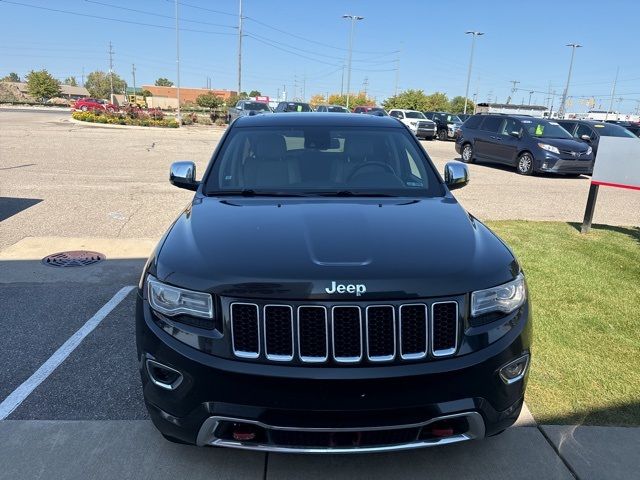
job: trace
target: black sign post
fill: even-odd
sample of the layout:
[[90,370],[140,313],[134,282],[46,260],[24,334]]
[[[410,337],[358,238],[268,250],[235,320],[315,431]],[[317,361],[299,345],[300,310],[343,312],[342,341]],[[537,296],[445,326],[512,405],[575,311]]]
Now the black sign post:
[[597,198],[599,188],[598,184],[591,183],[588,196],[583,222],[581,228],[581,233],[584,234],[588,233],[590,231]]

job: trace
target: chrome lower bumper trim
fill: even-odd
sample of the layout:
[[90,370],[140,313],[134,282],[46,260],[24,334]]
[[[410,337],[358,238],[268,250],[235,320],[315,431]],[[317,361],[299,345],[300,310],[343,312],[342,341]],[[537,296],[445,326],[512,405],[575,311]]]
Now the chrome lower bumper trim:
[[[465,412],[456,414],[442,416],[417,424],[362,428],[310,428],[286,427],[267,425],[257,421],[225,417],[210,417],[205,420],[197,436],[197,446],[217,446],[248,450],[288,453],[326,453],[330,454],[353,453],[365,453],[398,451],[445,445],[476,439],[484,438],[485,434],[484,420],[478,412]],[[469,427],[466,432],[447,437],[430,439],[420,439],[407,443],[375,446],[331,447],[284,446],[273,444],[246,442],[217,438],[214,434],[220,422],[230,422],[256,425],[267,430],[305,431],[310,432],[326,431],[338,432],[381,430],[391,430],[416,427],[424,427],[436,422],[462,417],[467,420]]]

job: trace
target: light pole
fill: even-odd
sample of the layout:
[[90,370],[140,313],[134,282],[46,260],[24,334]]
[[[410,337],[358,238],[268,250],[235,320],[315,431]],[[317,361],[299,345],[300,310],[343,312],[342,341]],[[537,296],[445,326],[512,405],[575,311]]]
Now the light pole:
[[347,91],[346,108],[349,109],[350,93],[351,68],[352,58],[352,52],[353,38],[355,22],[359,20],[363,20],[365,18],[361,16],[351,15],[343,15],[342,18],[351,20],[351,26],[349,40],[348,60],[347,81]]
[[565,112],[566,102],[569,87],[570,83],[575,52],[576,48],[582,47],[582,45],[575,43],[565,45],[571,47],[572,47],[572,51],[567,81],[562,97],[561,102],[558,112],[559,119],[563,117]]
[[178,0],[175,0],[175,17],[176,39],[176,84],[177,106],[177,121],[179,126],[181,126],[181,120],[180,97],[180,60],[179,37],[179,13]]
[[467,111],[468,95],[472,67],[474,51],[476,37],[484,34],[483,32],[473,31],[466,31],[465,34],[472,34],[472,44],[470,56],[466,86],[465,93],[465,98],[464,109],[463,113],[466,114]]

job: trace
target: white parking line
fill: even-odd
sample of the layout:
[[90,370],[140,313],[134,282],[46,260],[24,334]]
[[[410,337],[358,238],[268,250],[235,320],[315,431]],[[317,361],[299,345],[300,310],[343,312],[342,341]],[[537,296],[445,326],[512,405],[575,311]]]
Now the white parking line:
[[56,351],[51,356],[48,360],[25,381],[8,396],[0,405],[0,420],[4,420],[66,359],[78,346],[87,335],[91,333],[112,310],[136,287],[134,286],[126,286],[121,289]]

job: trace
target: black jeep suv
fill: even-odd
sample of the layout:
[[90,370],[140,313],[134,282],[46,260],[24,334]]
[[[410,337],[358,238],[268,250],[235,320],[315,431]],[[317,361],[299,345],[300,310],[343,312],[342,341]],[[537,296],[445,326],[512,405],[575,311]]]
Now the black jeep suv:
[[176,186],[196,191],[192,200],[172,225],[148,260],[140,281],[136,311],[137,349],[145,401],[154,424],[169,441],[270,451],[332,452],[385,451],[446,444],[498,434],[516,421],[522,406],[530,357],[531,327],[527,288],[521,267],[508,247],[490,230],[461,207],[449,191],[467,184],[467,166],[456,162],[445,165],[444,181],[414,135],[396,119],[364,115],[318,113],[240,117],[226,130],[200,182],[191,161],[173,164],[169,180]]
[[518,174],[527,175],[539,172],[580,175],[592,173],[594,157],[592,147],[576,139],[556,122],[527,116],[503,115],[473,115],[463,124],[456,140],[456,151],[461,154],[463,162],[481,161],[497,163],[514,166]]

